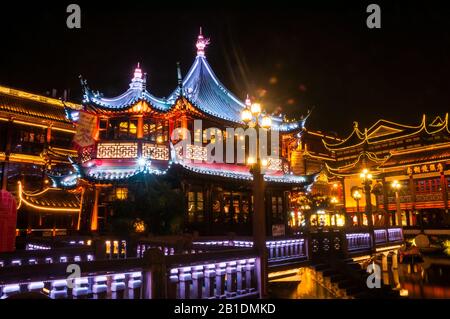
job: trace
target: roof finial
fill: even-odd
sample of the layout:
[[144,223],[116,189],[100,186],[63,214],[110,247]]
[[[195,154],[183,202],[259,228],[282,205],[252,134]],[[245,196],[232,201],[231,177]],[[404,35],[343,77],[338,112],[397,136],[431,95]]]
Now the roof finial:
[[177,62],[177,76],[178,86],[180,91],[180,95],[183,95],[182,84],[182,77],[181,73],[180,62]]
[[245,105],[248,107],[252,106],[251,105],[251,101],[248,94],[247,94],[245,102]]
[[205,50],[206,46],[210,43],[210,39],[208,38],[204,38],[202,33],[202,29],[200,26],[200,30],[196,44],[197,52],[197,56],[205,56]]
[[140,69],[140,64],[138,61],[137,67],[136,67],[134,72],[134,76],[130,84],[130,88],[143,89],[145,85],[146,81],[146,76],[147,76],[146,72],[144,77],[143,79],[143,74],[141,68]]

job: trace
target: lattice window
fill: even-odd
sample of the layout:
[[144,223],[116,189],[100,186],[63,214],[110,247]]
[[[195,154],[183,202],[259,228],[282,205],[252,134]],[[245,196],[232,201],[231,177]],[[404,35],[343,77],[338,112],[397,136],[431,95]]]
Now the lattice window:
[[137,143],[99,143],[97,147],[97,158],[137,158]]
[[169,148],[166,146],[156,145],[154,144],[144,143],[142,147],[142,156],[145,158],[153,159],[158,160],[169,160]]

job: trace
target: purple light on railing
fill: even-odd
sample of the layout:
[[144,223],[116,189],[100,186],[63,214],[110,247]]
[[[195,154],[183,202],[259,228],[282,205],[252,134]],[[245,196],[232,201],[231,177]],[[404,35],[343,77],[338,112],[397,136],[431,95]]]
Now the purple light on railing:
[[13,260],[11,263],[11,265],[16,266],[21,266],[22,263],[21,260]]

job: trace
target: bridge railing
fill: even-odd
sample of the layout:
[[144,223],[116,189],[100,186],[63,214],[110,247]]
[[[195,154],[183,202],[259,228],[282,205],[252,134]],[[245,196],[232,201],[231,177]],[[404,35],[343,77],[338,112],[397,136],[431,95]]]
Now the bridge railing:
[[[370,232],[366,231],[354,232],[350,232],[346,233],[347,244],[347,248],[348,252],[353,253],[351,252],[370,250],[372,244]],[[381,229],[374,229],[375,243],[377,247],[386,246],[395,243],[399,243],[403,241],[403,235],[402,228],[386,228]]]
[[62,298],[121,299],[181,298],[185,299],[196,298],[245,298],[254,297],[258,295],[254,262],[257,253],[252,249],[233,249],[194,255],[171,255],[165,256],[159,249],[152,249],[147,252],[143,258],[116,259],[112,260],[83,261],[71,266],[79,267],[81,273],[75,279],[68,281],[68,267],[71,263],[66,263],[23,265],[19,267],[6,267],[0,268],[0,298],[7,298],[13,294],[29,292],[40,292],[54,299]]
[[56,248],[50,249],[28,250],[11,252],[9,253],[0,253],[0,268],[5,267],[42,264],[64,263],[71,262],[75,263],[85,261],[92,261],[96,259],[96,253],[94,247],[88,246],[80,246],[78,247]]
[[[307,258],[306,240],[303,238],[285,238],[281,239],[271,239],[266,241],[266,246],[268,249],[268,255],[269,262],[272,262],[296,258]],[[233,239],[231,240],[198,240],[193,242],[194,247],[209,249],[215,247],[253,247],[253,241],[246,239]]]

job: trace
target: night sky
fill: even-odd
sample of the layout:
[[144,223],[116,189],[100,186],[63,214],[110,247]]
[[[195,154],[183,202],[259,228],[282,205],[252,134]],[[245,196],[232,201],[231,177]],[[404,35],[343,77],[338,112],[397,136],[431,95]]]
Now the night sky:
[[195,41],[200,25],[211,43],[206,52],[209,63],[224,85],[242,99],[247,92],[258,97],[268,111],[281,110],[289,116],[298,118],[309,109],[314,108],[306,127],[348,135],[353,121],[358,120],[362,127],[371,126],[379,117],[409,124],[419,124],[421,114],[442,115],[449,110],[450,90],[450,11],[436,2],[426,5],[425,1],[413,4],[405,1],[388,4],[372,1],[381,5],[382,29],[368,29],[366,25],[366,2],[349,5],[324,3],[292,6],[288,4],[255,2],[242,7],[227,5],[211,7],[197,3],[194,8],[172,2],[171,7],[155,6],[154,1],[138,2],[106,2],[95,6],[79,1],[82,13],[82,28],[70,30],[66,26],[66,4],[25,4],[17,2],[0,8],[1,45],[0,50],[0,84],[42,94],[57,89],[60,96],[63,89],[70,89],[70,99],[80,103],[81,95],[78,75],[83,74],[91,88],[103,92],[105,96],[116,96],[127,89],[136,63],[140,62],[144,71],[148,73],[148,90],[158,96],[168,96],[176,85],[176,62],[180,61],[184,75],[195,59]]

